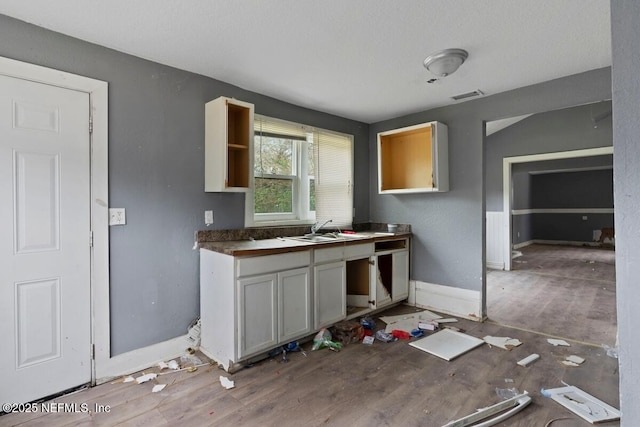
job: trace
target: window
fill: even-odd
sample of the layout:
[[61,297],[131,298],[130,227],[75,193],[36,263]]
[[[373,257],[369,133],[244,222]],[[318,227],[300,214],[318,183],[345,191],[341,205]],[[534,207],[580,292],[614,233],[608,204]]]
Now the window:
[[350,226],[352,221],[352,166],[353,162],[352,147],[352,136],[327,131],[257,115],[254,118],[254,180],[246,200],[246,224],[258,226],[270,225],[303,224],[332,220],[332,226],[339,227]]

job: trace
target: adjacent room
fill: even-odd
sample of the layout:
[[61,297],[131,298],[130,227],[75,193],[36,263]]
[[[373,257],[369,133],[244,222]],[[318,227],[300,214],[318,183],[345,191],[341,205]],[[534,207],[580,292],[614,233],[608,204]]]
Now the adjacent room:
[[640,168],[640,83],[640,4],[630,0],[540,0],[416,1],[397,4],[380,1],[325,2],[113,1],[100,4],[75,0],[0,3],[0,335],[0,425],[476,425],[637,425],[640,421],[637,366],[640,350],[634,326],[640,292],[635,284],[640,271]]

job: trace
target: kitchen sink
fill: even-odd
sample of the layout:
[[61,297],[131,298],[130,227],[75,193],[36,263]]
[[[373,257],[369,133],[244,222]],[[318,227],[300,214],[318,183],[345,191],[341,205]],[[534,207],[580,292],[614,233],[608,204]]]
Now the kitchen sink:
[[286,237],[288,239],[310,242],[336,242],[359,239],[370,237],[365,235],[341,233],[331,232],[333,233],[313,234],[307,234],[302,236],[298,236]]

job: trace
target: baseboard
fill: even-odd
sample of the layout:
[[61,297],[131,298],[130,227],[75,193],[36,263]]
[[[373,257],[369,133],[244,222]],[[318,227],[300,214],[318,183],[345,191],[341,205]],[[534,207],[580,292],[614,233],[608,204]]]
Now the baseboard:
[[487,264],[487,268],[497,270],[504,270],[504,263],[490,262],[488,260]]
[[160,362],[175,358],[185,354],[185,350],[193,344],[189,339],[188,335],[184,335],[166,341],[115,356],[96,364],[96,384],[105,383],[115,378],[145,369]]
[[471,320],[480,321],[482,320],[481,310],[482,304],[481,292],[429,283],[417,281],[410,281],[414,283],[410,287],[410,297],[409,301],[411,302],[411,288],[415,289],[414,294],[414,304],[419,307],[428,309],[442,313]]
[[513,245],[513,249],[519,249],[530,245],[536,243],[536,241],[534,240],[528,240],[530,241],[521,242]]

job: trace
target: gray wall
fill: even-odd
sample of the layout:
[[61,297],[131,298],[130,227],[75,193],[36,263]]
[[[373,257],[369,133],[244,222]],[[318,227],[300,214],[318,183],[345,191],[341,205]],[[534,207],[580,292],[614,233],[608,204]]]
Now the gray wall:
[[205,194],[203,177],[204,103],[222,95],[254,103],[258,113],[351,134],[355,136],[355,197],[356,219],[365,222],[369,217],[369,168],[368,125],[305,109],[235,87],[219,81],[147,61],[52,32],[0,15],[0,55],[109,82],[109,206],[126,208],[127,225],[110,228],[111,350],[114,355],[183,335],[190,321],[199,315],[198,252],[193,250],[194,232],[204,228],[204,210],[214,209],[215,220],[214,229],[243,228],[244,198],[242,194]]
[[611,0],[613,73],[612,80],[614,123],[614,196],[617,214],[615,222],[616,232],[616,284],[619,337],[620,395],[623,427],[630,427],[640,425],[640,406],[637,399],[640,394],[640,345],[637,329],[640,295],[638,280],[640,276],[640,196],[640,147],[638,140],[640,133],[640,46],[640,3],[636,0]]
[[[412,279],[478,291],[482,290],[485,274],[484,222],[485,198],[483,159],[485,155],[483,122],[532,113],[542,112],[611,99],[610,68],[604,68],[450,106],[417,113],[382,122],[372,124],[370,132],[371,164],[376,164],[376,134],[382,131],[430,121],[441,121],[449,126],[449,148],[450,192],[434,194],[379,195],[376,191],[377,176],[375,169],[371,168],[371,217],[372,221],[410,223],[414,234],[412,261]],[[542,138],[536,145],[513,155],[558,151],[555,142]],[[503,168],[500,162],[500,175]]]
[[[612,131],[610,115],[595,123],[593,118],[598,118],[600,114],[610,111],[611,105],[610,100],[589,105],[582,105],[575,107],[544,112],[529,117],[487,137],[485,142],[486,154],[486,202],[488,211],[503,211],[503,197],[502,193],[503,181],[503,158],[508,157],[591,148],[612,146]],[[555,166],[546,162],[545,168],[554,168],[559,169],[571,167],[558,160]],[[595,164],[586,159],[582,164],[576,163],[575,167],[584,167]],[[538,170],[542,168],[532,167],[531,170]]]

